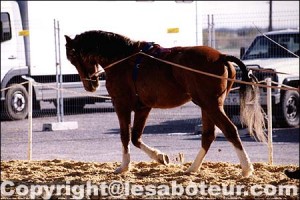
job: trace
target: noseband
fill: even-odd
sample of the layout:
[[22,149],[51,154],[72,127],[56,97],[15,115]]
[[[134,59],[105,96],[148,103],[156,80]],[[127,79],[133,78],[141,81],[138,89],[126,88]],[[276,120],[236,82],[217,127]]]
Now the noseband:
[[[94,81],[98,81],[98,79],[102,73],[103,74],[105,71],[98,63],[98,70],[92,74],[88,76],[89,77],[81,80],[96,82]],[[93,78],[95,79],[92,79]]]

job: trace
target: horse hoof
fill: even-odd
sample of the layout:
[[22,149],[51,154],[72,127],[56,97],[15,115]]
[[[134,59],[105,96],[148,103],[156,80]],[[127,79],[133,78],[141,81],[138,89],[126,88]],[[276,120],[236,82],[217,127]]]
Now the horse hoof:
[[169,164],[169,159],[168,155],[164,154],[158,154],[158,156],[157,161],[162,164],[167,165]]
[[191,167],[189,167],[185,172],[184,170],[184,174],[190,174],[194,172],[197,172],[198,170],[199,169],[195,169]]
[[247,178],[252,175],[252,174],[254,170],[252,164],[248,169],[244,170],[242,170],[242,176],[246,178]]
[[284,171],[285,175],[290,178],[293,179],[300,179],[300,169],[294,171],[287,169],[285,170]]
[[119,167],[113,172],[116,174],[124,173],[125,172],[129,171],[129,167],[128,166],[126,167]]

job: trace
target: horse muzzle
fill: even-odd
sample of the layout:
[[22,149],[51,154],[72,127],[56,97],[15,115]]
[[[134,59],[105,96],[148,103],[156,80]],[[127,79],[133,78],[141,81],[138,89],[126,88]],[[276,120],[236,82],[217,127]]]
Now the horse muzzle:
[[96,90],[99,86],[99,82],[98,78],[94,79],[95,78],[85,78],[87,79],[82,79],[83,85],[86,91],[91,92],[95,92]]
[[98,64],[96,65],[95,66],[95,72],[93,74],[89,74],[88,73],[87,78],[83,78],[82,80],[84,87],[86,91],[92,92],[96,91],[96,90],[99,86],[99,78],[101,74],[105,72],[103,68]]

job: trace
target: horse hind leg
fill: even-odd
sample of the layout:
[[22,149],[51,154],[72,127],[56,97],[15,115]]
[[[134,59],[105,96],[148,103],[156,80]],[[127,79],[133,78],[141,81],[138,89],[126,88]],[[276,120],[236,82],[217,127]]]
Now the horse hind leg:
[[198,153],[195,160],[194,161],[191,166],[187,169],[186,173],[195,172],[197,172],[201,166],[204,159],[212,143],[215,139],[215,127],[214,123],[210,120],[208,116],[204,110],[202,110],[202,124],[203,122],[202,136],[201,143],[202,147]]
[[219,127],[224,134],[227,140],[232,143],[239,159],[241,165],[242,171],[242,175],[245,177],[249,177],[252,173],[254,170],[249,158],[245,150],[242,145],[236,126],[234,125],[226,115],[223,109],[224,108],[219,107],[220,109],[215,112],[211,112],[211,119],[213,119],[215,124]]
[[169,164],[169,157],[165,154],[154,148],[150,147],[143,142],[141,138],[145,125],[147,118],[151,109],[152,108],[146,107],[142,107],[135,111],[133,128],[132,129],[132,139],[131,137],[132,142],[135,146],[139,148],[143,151],[151,158],[162,164],[166,165]]

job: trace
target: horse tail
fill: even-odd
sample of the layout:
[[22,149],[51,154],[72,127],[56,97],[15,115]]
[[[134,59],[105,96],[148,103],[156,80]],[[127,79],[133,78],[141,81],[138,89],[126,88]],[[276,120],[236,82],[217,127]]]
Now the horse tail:
[[[266,142],[266,134],[264,130],[265,128],[265,113],[262,108],[259,101],[260,99],[259,87],[254,84],[252,85],[245,84],[241,84],[240,89],[240,115],[241,123],[247,126],[250,133],[255,139],[259,141]],[[229,55],[225,55],[225,60],[227,61],[236,63],[242,71],[242,81],[254,83],[258,82],[257,78],[248,70],[246,66],[241,60],[234,56]]]

